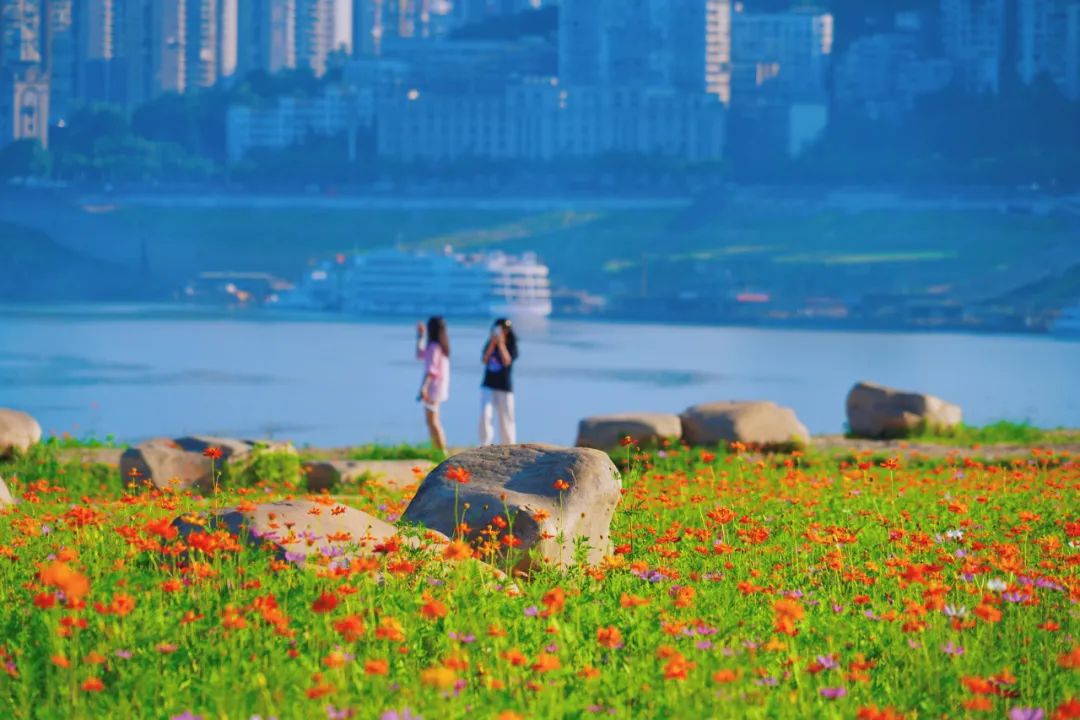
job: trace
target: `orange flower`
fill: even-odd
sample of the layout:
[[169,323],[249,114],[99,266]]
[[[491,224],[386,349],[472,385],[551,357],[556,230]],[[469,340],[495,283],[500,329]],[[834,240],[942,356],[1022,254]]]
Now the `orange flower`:
[[774,630],[779,633],[795,636],[798,632],[795,626],[796,622],[804,617],[805,612],[800,604],[796,600],[787,598],[780,598],[774,602]]
[[89,593],[90,583],[86,576],[72,569],[66,562],[58,560],[52,562],[41,571],[40,576],[41,581],[47,585],[58,588],[63,591],[68,598],[78,600],[83,598]]
[[218,447],[210,446],[205,449],[202,454],[206,457],[212,460],[217,460],[222,458],[223,454],[222,450]]
[[601,674],[600,670],[590,665],[585,665],[577,674],[577,676],[587,680],[593,680],[599,678]]
[[469,483],[471,476],[470,471],[461,466],[450,466],[446,472],[446,477],[451,480],[460,484],[465,484]]
[[664,668],[664,678],[670,680],[685,680],[689,671],[695,667],[695,663],[688,661],[681,655],[676,655],[669,660]]
[[887,707],[880,709],[875,705],[861,707],[858,711],[856,716],[857,720],[904,720],[904,715],[891,707]]
[[1076,698],[1072,698],[1067,700],[1057,707],[1052,715],[1051,720],[1075,720],[1080,717],[1080,701]]
[[1078,645],[1073,647],[1070,651],[1059,656],[1057,660],[1059,665],[1064,668],[1073,669],[1080,669],[1080,645]]
[[312,610],[317,613],[327,613],[332,611],[339,605],[339,600],[336,594],[329,592],[322,592],[312,605]]
[[559,491],[566,491],[570,489],[570,484],[562,479],[557,479],[553,485],[554,488]]
[[135,599],[129,595],[120,593],[115,595],[109,606],[110,613],[121,616],[125,616],[134,610],[135,606]]
[[473,553],[472,548],[466,543],[460,540],[454,540],[447,545],[443,553],[443,558],[450,561],[464,560],[472,557]]
[[500,713],[496,716],[496,720],[524,720],[524,716],[517,713],[509,710],[505,710]]
[[59,667],[66,669],[70,667],[70,661],[63,655],[58,654],[56,655],[52,655],[50,659],[53,664]]
[[620,630],[612,625],[605,628],[603,627],[597,629],[597,641],[603,647],[614,649],[622,646],[622,636]]
[[646,598],[628,594],[624,592],[620,597],[620,606],[624,608],[630,608],[648,605],[650,601]]
[[739,677],[735,670],[728,669],[721,669],[714,673],[712,677],[714,682],[721,684],[733,682]]
[[423,618],[435,620],[445,617],[449,613],[445,604],[435,599],[428,593],[424,591],[423,596],[424,603],[421,608],[421,614]]
[[324,682],[321,673],[315,673],[312,677],[313,686],[307,689],[306,694],[309,699],[318,699],[334,692],[335,688],[331,685]]
[[334,630],[340,634],[346,642],[354,642],[360,639],[365,633],[365,628],[363,620],[359,615],[350,615],[333,623]]
[[380,618],[379,624],[376,630],[376,638],[388,640],[392,642],[400,642],[405,640],[405,635],[401,624],[396,618],[387,615]]
[[441,690],[448,690],[457,682],[457,674],[452,670],[444,666],[434,666],[426,669],[421,672],[421,682],[425,685],[435,687]]
[[544,652],[541,652],[532,666],[533,670],[539,673],[545,673],[559,669],[561,665],[559,658],[555,655]]
[[322,662],[325,667],[333,669],[344,666],[347,662],[344,654],[341,651],[335,650],[324,657]]
[[365,661],[364,670],[367,675],[387,675],[389,671],[389,664],[386,660],[380,659],[373,659]]
[[974,609],[974,614],[989,623],[995,623],[1001,620],[1002,616],[1002,612],[992,605],[981,604]]
[[544,617],[548,617],[562,611],[565,605],[566,594],[561,588],[557,587],[544,594],[541,601],[546,606],[546,610],[540,614]]
[[89,677],[80,686],[81,689],[86,692],[99,692],[104,690],[104,684],[98,677]]
[[978,696],[964,701],[961,703],[965,708],[972,711],[989,711],[993,709],[993,704],[989,697],[983,696]]
[[516,648],[512,648],[502,653],[502,658],[511,664],[511,666],[523,666],[527,663],[527,658],[521,651]]

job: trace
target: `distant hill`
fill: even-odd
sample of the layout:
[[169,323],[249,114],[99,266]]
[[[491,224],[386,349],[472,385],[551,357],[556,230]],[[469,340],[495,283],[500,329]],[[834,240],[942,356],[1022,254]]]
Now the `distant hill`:
[[0,221],[0,289],[0,301],[63,301],[114,300],[144,298],[152,294],[150,278],[143,278],[116,264],[84,256],[60,245],[44,233],[5,221]]

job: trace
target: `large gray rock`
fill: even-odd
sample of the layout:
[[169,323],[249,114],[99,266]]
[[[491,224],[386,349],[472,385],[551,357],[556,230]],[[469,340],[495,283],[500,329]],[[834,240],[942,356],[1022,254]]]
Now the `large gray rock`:
[[618,447],[627,435],[640,444],[658,443],[669,438],[680,438],[682,434],[682,424],[679,415],[658,413],[627,413],[613,415],[588,417],[579,422],[576,446],[607,450]]
[[0,457],[6,457],[17,451],[24,452],[41,440],[42,432],[40,425],[32,416],[24,412],[12,409],[0,408]]
[[867,382],[860,382],[855,385],[847,396],[846,408],[849,431],[855,436],[872,438],[891,437],[900,437],[922,430],[940,430],[958,426],[962,421],[962,411],[960,407],[934,396],[920,393],[901,391]]
[[2,477],[0,477],[0,507],[3,507],[7,505],[11,505],[15,503],[15,501]]
[[793,410],[768,401],[734,401],[710,403],[694,406],[686,410],[681,416],[684,440],[691,445],[712,445],[739,442],[763,448],[778,447],[809,443],[810,437],[808,430],[798,419]]
[[341,486],[358,485],[368,482],[395,490],[400,490],[412,485],[417,485],[434,465],[428,460],[384,460],[380,461],[330,460],[304,462],[302,471],[306,480],[307,489],[312,492],[320,492],[324,490],[333,490]]
[[[212,490],[216,474],[219,482],[230,465],[238,465],[247,461],[258,448],[265,447],[268,451],[296,453],[289,444],[266,444],[253,441],[209,436],[186,436],[177,439],[159,438],[151,440],[125,450],[120,459],[120,470],[124,478],[138,482],[148,480],[160,488],[170,487],[180,491],[193,489],[206,494]],[[203,454],[210,447],[221,449],[222,457],[214,462]]]
[[[587,544],[586,560],[593,565],[611,552],[610,523],[621,492],[621,478],[610,458],[598,450],[537,445],[490,446],[462,452],[443,462],[427,476],[401,519],[453,536],[460,520],[470,527],[468,538],[474,545],[483,541],[485,531],[497,530],[500,563],[507,560],[506,538],[511,530],[518,543],[513,559],[515,568],[526,572],[542,561],[564,566],[574,563],[576,543]],[[555,487],[558,480],[569,485],[564,491]],[[467,473],[466,484],[453,479]],[[500,528],[498,518],[508,524]]]
[[[271,544],[279,558],[298,563],[309,563],[315,566],[336,562],[346,563],[357,557],[368,556],[387,548],[386,543],[399,534],[394,526],[359,510],[335,502],[321,503],[304,500],[286,500],[278,502],[261,504],[248,509],[230,508],[205,518],[203,524],[193,523],[186,515],[172,521],[186,539],[193,532],[224,528],[245,542],[260,546]],[[417,538],[399,539],[399,544],[419,547],[421,543]]]

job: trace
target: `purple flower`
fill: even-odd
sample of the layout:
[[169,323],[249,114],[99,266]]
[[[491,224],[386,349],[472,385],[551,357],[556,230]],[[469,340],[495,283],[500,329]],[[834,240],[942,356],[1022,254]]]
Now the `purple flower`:
[[775,678],[770,676],[771,677],[766,677],[756,680],[756,684],[767,686],[773,686],[777,685],[779,681]]
[[831,608],[833,612],[838,614],[844,612],[844,606],[839,604],[832,604]]
[[326,713],[329,720],[348,720],[355,716],[355,710],[350,708],[336,708],[332,705],[327,705],[325,708]]
[[306,554],[297,552],[285,551],[284,557],[286,561],[294,564],[301,565],[306,561]]
[[942,646],[941,650],[946,654],[958,656],[963,655],[965,651],[963,647],[956,645],[950,640],[946,645]]
[[1043,708],[1027,708],[1017,707],[1010,710],[1009,715],[1009,720],[1043,720],[1045,714]]
[[131,658],[134,654],[129,650],[123,649],[119,649],[115,651],[114,655],[119,658],[127,660]]
[[171,717],[170,720],[203,720],[202,716],[198,716],[193,714],[190,710],[187,710],[182,713]]
[[696,644],[697,649],[702,650],[709,650],[713,647],[713,643],[708,640],[699,640]]
[[842,687],[837,687],[833,688],[821,688],[819,692],[821,696],[827,699],[836,699],[844,697],[847,693],[846,688]]
[[830,656],[818,655],[815,659],[818,665],[825,669],[835,669],[838,665],[837,661]]
[[380,716],[380,720],[423,720],[422,716],[413,713],[410,708],[406,708],[400,711],[389,710],[385,712]]
[[1028,598],[1027,594],[1016,592],[1006,592],[1002,594],[1002,598],[1007,601],[1013,603],[1018,603],[1026,601]]
[[536,617],[538,614],[538,606],[532,605],[524,609],[524,615],[528,617]]
[[549,653],[553,653],[557,652],[557,645],[554,643],[551,644],[545,647],[545,651]]

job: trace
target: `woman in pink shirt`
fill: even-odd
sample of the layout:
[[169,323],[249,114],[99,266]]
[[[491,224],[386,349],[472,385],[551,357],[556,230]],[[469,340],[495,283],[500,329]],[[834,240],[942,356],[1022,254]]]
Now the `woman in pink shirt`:
[[426,331],[423,322],[417,324],[417,358],[424,362],[424,375],[418,398],[425,410],[425,418],[433,445],[445,454],[446,450],[445,435],[439,419],[439,406],[449,398],[450,372],[450,347],[445,320],[438,315],[428,319]]

